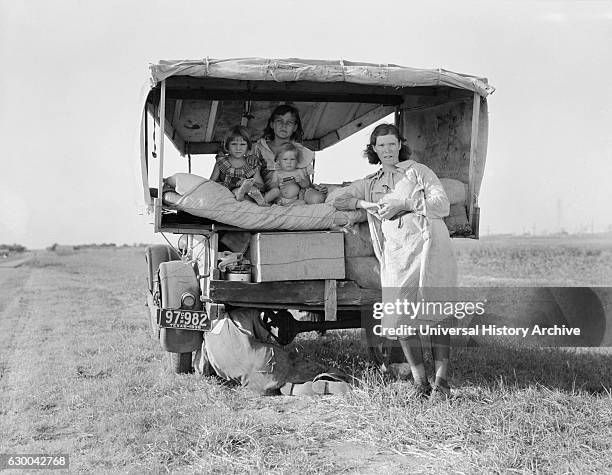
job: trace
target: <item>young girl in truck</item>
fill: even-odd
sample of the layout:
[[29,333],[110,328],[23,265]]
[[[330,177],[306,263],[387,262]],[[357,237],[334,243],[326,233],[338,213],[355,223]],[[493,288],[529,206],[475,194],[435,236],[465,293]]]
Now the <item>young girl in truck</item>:
[[[276,157],[282,146],[289,143],[294,145],[299,152],[296,168],[301,169],[310,177],[314,171],[314,152],[307,148],[301,143],[304,133],[298,109],[291,104],[281,104],[274,109],[270,116],[262,138],[256,142],[253,148],[253,154],[261,158],[262,166],[261,174],[268,189],[273,188],[271,181],[274,170],[278,169],[276,163]],[[314,185],[313,188],[326,195],[328,189],[323,185]]]
[[223,150],[217,155],[215,165],[210,179],[223,185],[232,191],[238,201],[242,201],[247,196],[260,206],[270,206],[261,193],[264,185],[260,170],[261,166],[260,158],[249,154],[252,144],[248,130],[243,126],[238,125],[231,128],[228,132],[223,143]]

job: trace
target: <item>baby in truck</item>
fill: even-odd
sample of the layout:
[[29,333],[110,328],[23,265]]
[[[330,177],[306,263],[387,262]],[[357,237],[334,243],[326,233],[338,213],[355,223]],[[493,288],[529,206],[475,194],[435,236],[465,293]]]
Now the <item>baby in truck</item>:
[[305,168],[296,168],[300,158],[300,151],[294,144],[290,143],[283,144],[274,158],[278,168],[273,173],[270,185],[270,190],[265,193],[265,200],[268,202],[274,202],[282,206],[286,206],[302,204],[316,204],[325,202],[325,193],[321,190],[322,188],[313,186]]

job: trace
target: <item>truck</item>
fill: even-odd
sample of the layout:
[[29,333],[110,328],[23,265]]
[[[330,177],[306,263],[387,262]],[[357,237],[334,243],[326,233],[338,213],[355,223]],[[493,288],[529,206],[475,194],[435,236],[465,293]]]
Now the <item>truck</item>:
[[[163,234],[169,244],[148,246],[145,253],[147,268],[146,311],[154,337],[159,340],[162,349],[171,354],[172,368],[179,373],[192,371],[192,353],[202,348],[203,332],[210,331],[211,323],[229,306],[258,308],[281,344],[287,344],[300,332],[366,327],[373,304],[382,298],[366,226],[356,235],[327,229],[260,229],[258,222],[246,228],[235,222],[224,222],[226,214],[206,214],[207,207],[214,211],[215,203],[204,203],[197,213],[165,198],[164,137],[178,150],[188,175],[192,175],[192,160],[205,156],[212,160],[229,128],[240,123],[249,129],[254,139],[261,137],[272,111],[280,104],[290,104],[299,110],[304,132],[302,144],[314,152],[325,150],[385,118],[398,126],[418,161],[428,166],[459,198],[451,202],[451,215],[445,219],[452,237],[478,239],[480,208],[478,199],[486,158],[488,127],[487,97],[495,90],[485,78],[438,69],[419,69],[390,64],[375,64],[344,61],[248,58],[159,61],[150,65],[150,76],[142,93],[140,121],[140,166],[145,207],[152,218],[154,232]],[[284,261],[273,261],[287,248],[277,243],[286,241],[303,254],[284,255]],[[286,309],[308,313],[306,321],[287,317]],[[238,260],[231,266],[219,265],[236,256]],[[170,242],[169,235],[178,235],[177,245]],[[328,183],[328,191],[342,185]]]

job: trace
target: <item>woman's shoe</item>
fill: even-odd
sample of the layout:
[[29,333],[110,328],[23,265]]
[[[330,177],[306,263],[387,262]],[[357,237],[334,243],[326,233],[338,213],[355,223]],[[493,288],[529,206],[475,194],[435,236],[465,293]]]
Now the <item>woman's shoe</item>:
[[430,400],[433,401],[446,401],[452,397],[450,387],[447,385],[434,384],[434,385],[431,391]]
[[423,400],[429,398],[432,392],[432,388],[428,381],[423,383],[414,383],[414,389],[413,398],[417,400]]
[[412,374],[410,366],[408,363],[392,363],[384,366],[384,370],[393,377],[398,380],[408,381],[412,378]]

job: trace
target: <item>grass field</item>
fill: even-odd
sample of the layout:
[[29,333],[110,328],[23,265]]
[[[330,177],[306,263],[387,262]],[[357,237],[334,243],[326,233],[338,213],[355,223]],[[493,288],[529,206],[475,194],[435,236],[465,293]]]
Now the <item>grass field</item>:
[[[61,256],[42,252],[18,269],[0,268],[0,453],[69,453],[72,472],[175,472],[358,473],[453,472],[458,473],[589,472],[610,473],[612,466],[612,352],[571,349],[556,350],[494,347],[454,349],[451,382],[457,396],[448,402],[434,404],[412,401],[410,382],[396,381],[381,373],[367,357],[359,331],[330,332],[322,339],[306,333],[293,343],[298,350],[356,375],[364,383],[348,395],[319,397],[258,397],[245,390],[196,375],[175,375],[168,372],[166,356],[150,337],[144,309],[144,260],[142,247],[79,251]],[[463,285],[612,285],[612,239],[487,239],[477,242],[455,241]]]

